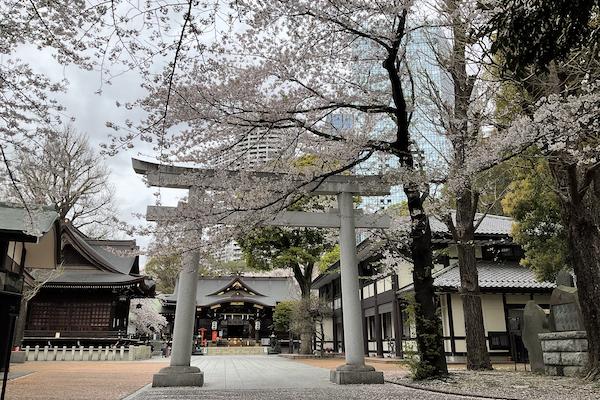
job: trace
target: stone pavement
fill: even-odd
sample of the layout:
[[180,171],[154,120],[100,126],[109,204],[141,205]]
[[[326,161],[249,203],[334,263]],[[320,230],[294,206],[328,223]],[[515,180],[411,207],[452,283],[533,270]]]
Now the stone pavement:
[[167,365],[166,359],[157,359],[152,361],[125,362],[121,361],[75,361],[29,362],[11,365],[11,372],[24,374],[25,375],[8,381],[6,399],[13,400],[112,400],[122,399],[151,382],[153,374],[162,367]]
[[315,399],[332,400],[336,399],[377,400],[389,399],[408,400],[449,400],[468,399],[468,397],[431,393],[391,384],[379,385],[360,385],[340,386],[329,383],[329,370],[312,366],[275,356],[197,356],[192,358],[192,365],[199,367],[205,374],[205,386],[200,388],[152,388],[148,386],[125,399],[128,400],[165,400],[169,399],[188,400],[201,398],[219,400],[231,399],[250,400],[311,400]]

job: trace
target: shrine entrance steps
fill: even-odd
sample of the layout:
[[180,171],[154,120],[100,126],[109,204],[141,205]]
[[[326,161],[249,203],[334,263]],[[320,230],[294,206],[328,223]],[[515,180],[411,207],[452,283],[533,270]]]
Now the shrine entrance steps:
[[246,347],[238,346],[234,347],[207,347],[204,354],[208,356],[219,355],[264,355],[268,354],[268,347],[256,346]]

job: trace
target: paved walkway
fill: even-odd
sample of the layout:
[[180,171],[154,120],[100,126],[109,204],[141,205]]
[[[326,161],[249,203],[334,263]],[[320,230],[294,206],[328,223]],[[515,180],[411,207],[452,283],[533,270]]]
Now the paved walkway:
[[191,364],[200,368],[204,373],[205,389],[256,389],[283,388],[313,388],[330,386],[329,377],[329,370],[321,368],[315,368],[308,365],[298,363],[276,356],[193,356]]
[[329,382],[329,370],[312,366],[275,356],[198,356],[192,358],[192,365],[198,366],[204,373],[205,385],[200,388],[156,388],[146,387],[126,400],[165,400],[169,399],[186,400],[198,399],[225,400],[233,399],[248,400],[331,400],[339,399],[358,400],[380,400],[387,399],[410,400],[450,400],[467,399],[467,397],[430,393],[391,384],[379,385],[352,385],[338,386]]

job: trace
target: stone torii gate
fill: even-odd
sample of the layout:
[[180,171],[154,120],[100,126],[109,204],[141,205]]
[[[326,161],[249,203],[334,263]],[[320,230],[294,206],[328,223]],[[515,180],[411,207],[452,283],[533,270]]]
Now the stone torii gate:
[[[322,213],[283,211],[263,223],[267,226],[339,228],[340,266],[345,352],[345,364],[330,372],[330,380],[338,384],[368,383],[383,383],[383,373],[365,365],[364,356],[361,304],[359,289],[358,262],[356,250],[356,228],[389,228],[389,217],[375,214],[365,215],[354,210],[353,195],[376,196],[389,194],[390,186],[379,176],[362,176],[334,175],[308,185],[309,195],[337,195],[338,210]],[[173,345],[170,366],[162,369],[153,378],[153,386],[203,386],[203,372],[196,367],[190,366],[199,260],[199,251],[186,252],[182,262],[182,269],[179,276],[173,338]],[[222,190],[228,187],[221,179],[216,179],[219,174],[215,170],[161,165],[132,158],[133,167],[136,173],[146,175],[148,186],[189,189],[189,201],[193,201],[195,190]],[[148,221],[172,221],[187,214],[184,203],[176,207],[148,206],[146,217]],[[209,218],[207,224],[223,224],[234,225],[244,216],[235,213],[225,218]],[[284,175],[272,173],[255,173],[258,177],[279,180]],[[187,235],[201,235],[199,227],[192,226],[187,231]],[[239,171],[227,171],[226,175],[234,179],[240,176]]]

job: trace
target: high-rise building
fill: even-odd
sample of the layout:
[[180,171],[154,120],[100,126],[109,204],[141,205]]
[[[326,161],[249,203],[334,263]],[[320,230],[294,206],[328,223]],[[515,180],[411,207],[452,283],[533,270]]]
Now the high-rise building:
[[[412,30],[407,36],[405,55],[406,69],[412,76],[414,105],[411,122],[409,128],[413,142],[415,163],[426,170],[446,168],[450,150],[448,140],[435,119],[438,114],[431,99],[432,91],[444,101],[452,101],[453,87],[449,76],[437,62],[437,53],[442,53],[450,46],[440,28],[424,27]],[[386,72],[379,63],[362,62],[356,70],[359,81],[364,77],[362,84],[372,85],[376,89],[383,85],[388,85]],[[355,173],[371,174],[383,172],[387,169],[392,169],[398,166],[398,158],[385,154],[377,154],[356,168]],[[380,209],[406,200],[401,186],[393,186],[390,195],[383,196],[364,197],[359,207],[363,208]],[[387,140],[393,140],[392,136],[395,131],[395,122],[383,116],[381,121],[369,124],[374,127],[370,133],[372,137]],[[348,130],[348,120],[360,126],[360,120],[344,115],[330,118],[332,125],[345,123],[344,127]],[[365,40],[357,44],[357,51],[364,54],[369,51],[370,42]],[[410,81],[407,77],[404,88],[412,88]]]
[[243,168],[257,169],[277,159],[286,148],[284,141],[281,135],[272,132],[266,133],[250,133],[230,148],[220,154],[215,164],[219,167],[233,170]]
[[[226,151],[222,152],[215,163],[217,167],[231,170],[242,169],[240,168],[259,170],[266,165],[277,160],[286,149],[286,146],[282,136],[275,133],[270,132],[268,133],[251,133],[238,142]],[[233,240],[225,244],[214,255],[215,259],[222,262],[227,262],[241,260],[242,256],[242,251],[237,242]]]

